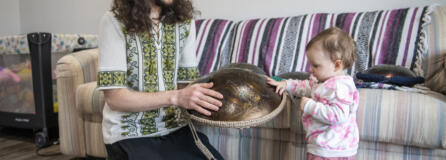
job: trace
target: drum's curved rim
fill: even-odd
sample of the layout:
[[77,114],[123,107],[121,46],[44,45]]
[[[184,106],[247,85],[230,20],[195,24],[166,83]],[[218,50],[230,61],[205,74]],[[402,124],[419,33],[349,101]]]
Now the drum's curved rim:
[[263,124],[269,121],[278,115],[284,108],[287,103],[287,99],[288,93],[283,91],[281,103],[280,102],[279,106],[270,113],[261,117],[249,120],[241,121],[215,121],[207,119],[202,118],[189,113],[188,111],[184,110],[183,113],[188,118],[200,124],[218,127],[227,128],[244,128],[256,126]]

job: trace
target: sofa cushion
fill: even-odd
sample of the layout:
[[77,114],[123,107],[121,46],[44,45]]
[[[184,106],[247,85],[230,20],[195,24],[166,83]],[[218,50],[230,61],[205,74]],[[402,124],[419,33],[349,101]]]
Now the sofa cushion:
[[[303,134],[296,134],[287,129],[250,128],[241,130],[237,129],[220,128],[203,126],[197,126],[199,131],[207,135],[211,144],[222,154],[224,158],[234,160],[257,159],[266,160],[275,159],[298,160],[305,159],[306,151],[306,145]],[[358,159],[436,159],[442,159],[446,158],[446,150],[437,148],[433,149],[411,146],[386,143],[370,142],[361,140],[359,146],[358,152],[355,158]]]
[[[372,142],[381,142],[432,148],[445,148],[446,134],[446,127],[443,125],[446,124],[446,96],[433,93],[428,95],[415,93],[391,90],[377,89],[360,89],[360,102],[357,114],[357,119],[360,135],[360,139]],[[297,125],[291,125],[291,130],[297,133],[304,134],[301,119],[301,113],[296,110],[292,110],[291,115],[291,120],[298,121]]]
[[442,160],[446,158],[446,150],[438,148],[432,149],[428,148],[424,148],[413,146],[403,145],[388,143],[384,143],[364,141],[360,141],[358,153],[356,156],[357,159],[386,159],[390,160],[399,159],[429,159]]
[[360,104],[357,115],[357,119],[361,140],[385,142],[407,145],[413,145],[421,147],[427,147],[434,148],[441,147],[444,143],[444,139],[446,119],[446,97],[442,95],[429,95],[417,93],[389,90],[365,89],[360,89]]
[[197,126],[198,131],[203,133],[208,136],[209,141],[222,155],[225,159],[234,160],[247,160],[251,159],[262,160],[274,160],[278,159],[295,160],[305,159],[306,151],[306,147],[303,135],[293,133],[288,129],[255,128],[243,129],[220,128],[204,126]]

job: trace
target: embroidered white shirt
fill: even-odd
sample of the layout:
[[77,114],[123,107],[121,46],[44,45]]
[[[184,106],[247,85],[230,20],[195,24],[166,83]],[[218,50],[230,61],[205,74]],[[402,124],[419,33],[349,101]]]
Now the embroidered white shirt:
[[[122,88],[128,88],[131,90],[142,92],[152,92],[168,90],[176,88],[177,79],[183,74],[179,75],[181,70],[198,72],[198,65],[195,54],[195,25],[193,20],[188,24],[184,24],[168,25],[160,24],[159,35],[153,34],[156,37],[145,37],[142,35],[134,35],[125,34],[123,30],[123,25],[117,20],[112,12],[106,12],[100,23],[99,36],[99,57],[98,90]],[[161,136],[166,135],[185,126],[180,116],[180,110],[175,106],[166,107],[150,111],[130,113],[111,110],[106,103],[103,112],[103,120],[102,125],[104,141],[107,144],[111,144],[120,140],[129,138]]]

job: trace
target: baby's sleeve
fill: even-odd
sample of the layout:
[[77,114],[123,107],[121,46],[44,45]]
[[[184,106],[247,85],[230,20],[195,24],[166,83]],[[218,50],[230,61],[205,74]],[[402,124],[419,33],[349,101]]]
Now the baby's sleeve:
[[286,90],[294,96],[311,96],[311,92],[314,87],[316,87],[317,83],[317,81],[314,76],[310,75],[310,78],[307,80],[291,80],[293,79],[286,80]]
[[100,22],[99,35],[99,55],[98,74],[97,85],[98,89],[102,90],[106,89],[123,88],[127,88],[126,77],[127,66],[126,62],[126,58],[125,39],[120,24],[111,12],[106,12],[102,18]]
[[334,124],[341,123],[349,119],[351,109],[355,102],[355,97],[358,94],[356,89],[352,86],[347,83],[339,82],[334,85],[329,85],[324,84],[325,90],[319,93],[314,93],[312,98],[307,101],[304,107],[304,114],[312,115],[313,118],[317,119],[322,122],[328,124]]

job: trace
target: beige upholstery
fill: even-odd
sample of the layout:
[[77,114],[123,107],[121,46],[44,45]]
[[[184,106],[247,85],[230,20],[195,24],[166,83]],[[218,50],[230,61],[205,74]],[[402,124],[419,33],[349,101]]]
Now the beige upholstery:
[[105,103],[104,95],[102,91],[96,90],[96,89],[97,84],[96,81],[92,82],[91,82],[83,84],[78,86],[76,90],[76,109],[82,113],[88,114],[92,114],[97,116],[101,116],[102,115],[102,111]]
[[[101,157],[105,157],[106,153],[105,148],[103,144],[101,128],[102,115],[100,114],[95,115],[90,113],[81,111],[77,108],[84,108],[86,107],[80,107],[87,103],[76,103],[76,91],[78,91],[78,87],[83,88],[85,88],[85,83],[96,81],[96,77],[98,56],[98,49],[91,49],[75,53],[65,56],[58,61],[56,66],[58,103],[59,103],[59,125],[60,147],[62,154],[72,155],[80,157],[92,156]],[[85,97],[78,97],[78,102],[83,101]]]

